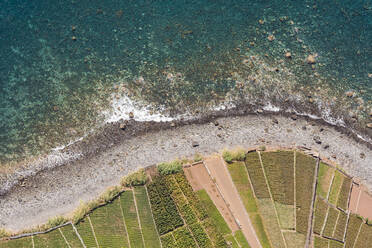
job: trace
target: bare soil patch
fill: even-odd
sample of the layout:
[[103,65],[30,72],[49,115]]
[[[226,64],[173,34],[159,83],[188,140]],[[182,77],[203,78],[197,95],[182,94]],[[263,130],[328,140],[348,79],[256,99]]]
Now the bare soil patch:
[[358,213],[357,212],[358,203],[361,191],[360,186],[357,184],[353,183],[351,193],[350,199],[349,210],[354,213]]
[[362,188],[361,196],[360,197],[357,212],[359,215],[370,220],[372,219],[372,196],[366,191],[367,190]]

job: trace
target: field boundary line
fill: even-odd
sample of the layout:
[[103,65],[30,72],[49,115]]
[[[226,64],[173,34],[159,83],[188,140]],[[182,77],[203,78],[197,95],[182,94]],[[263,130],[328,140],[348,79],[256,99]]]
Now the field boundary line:
[[346,235],[349,222],[350,216],[350,211],[347,215],[347,219],[344,231],[343,240],[344,243],[346,240]]
[[336,171],[335,169],[332,177],[331,183],[328,190],[326,200],[328,203],[330,193],[332,188],[335,176]]
[[119,199],[120,207],[122,215],[123,223],[124,221],[125,230],[128,242],[129,248],[131,248],[130,240],[129,238],[128,227],[127,227],[124,215],[124,213],[121,202],[121,197],[119,194]]
[[73,223],[72,224],[71,223],[72,227],[79,239],[84,248],[86,248],[86,246],[77,229]]
[[336,221],[332,234],[332,236],[333,238],[338,224],[338,223],[341,213],[342,212],[338,211],[338,215]]
[[57,229],[61,227],[67,226],[68,225],[72,223],[71,221],[64,223],[60,225],[50,228],[44,231],[39,231],[31,233],[27,233],[21,234],[15,236],[7,237],[7,239],[12,240],[27,237],[36,235],[41,234],[45,234]]
[[308,227],[306,240],[305,247],[306,248],[310,247],[312,234],[313,227],[314,209],[315,202],[316,196],[316,190],[318,182],[318,177],[320,160],[318,156],[317,159],[315,167],[315,171],[313,181],[313,188],[312,186],[313,194],[312,199],[310,207],[310,213],[308,219]]
[[133,197],[136,210],[138,224],[139,224],[141,235],[144,248],[145,246],[145,244],[143,235],[141,222],[139,216],[137,204],[134,192],[134,190],[132,190],[132,193]]
[[351,177],[351,181],[349,191],[347,202],[346,210],[345,210],[346,212],[349,211],[350,204],[351,198],[352,189],[353,185],[353,180]]
[[327,211],[323,224],[320,234],[322,236],[323,236],[323,232],[328,218],[329,211],[331,207],[331,206],[328,205],[327,207]]
[[71,248],[70,244],[69,243],[63,233],[60,227],[59,229],[58,229],[61,235],[69,248]]
[[100,248],[99,243],[98,245],[98,240],[97,240],[93,226],[89,215],[87,217],[91,227],[92,231],[94,237],[98,248]]
[[293,205],[294,209],[294,222],[295,230],[297,230],[297,212],[296,214],[297,208],[297,201],[296,197],[297,199],[296,188],[296,152],[295,150],[293,155],[294,157],[294,165],[293,163],[294,171],[294,207]]
[[[155,222],[154,216],[153,215],[151,203],[148,193],[147,187],[145,186],[144,186],[146,194],[146,196],[148,200],[149,205],[151,214],[155,229],[156,230],[159,241],[161,247],[163,247],[162,244],[160,237],[159,230],[158,232],[157,226]],[[173,237],[173,234],[172,235]]]
[[[277,222],[280,230],[281,230],[280,222],[277,211],[274,200],[272,196],[271,190],[270,187],[265,171],[262,160],[260,151],[256,152],[258,153],[260,162],[261,168],[262,169],[265,180],[270,197],[271,201],[273,205],[276,217]],[[283,232],[280,232],[285,247],[287,247],[287,244],[285,238],[283,234]]]
[[31,236],[32,246],[34,248],[35,248],[34,238],[33,237],[35,236]]

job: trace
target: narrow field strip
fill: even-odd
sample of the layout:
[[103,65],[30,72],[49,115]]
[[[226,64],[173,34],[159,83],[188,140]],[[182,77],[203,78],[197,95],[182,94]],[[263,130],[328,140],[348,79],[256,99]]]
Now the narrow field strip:
[[270,198],[270,196],[264,175],[259,156],[260,155],[256,152],[251,152],[246,155],[245,163],[249,176],[250,180],[252,183],[253,189],[255,193],[255,195],[258,199],[263,198]]
[[334,176],[332,184],[331,189],[328,200],[328,202],[334,205],[336,205],[341,188],[342,184],[343,184],[344,176],[342,173],[337,170],[335,170],[335,176]]
[[283,234],[285,238],[287,246],[287,248],[301,248],[305,247],[306,239],[306,235],[300,233],[294,232],[283,232]]
[[89,215],[87,219],[91,221],[93,234],[96,238],[99,248],[116,248],[129,247],[127,239],[126,229],[124,225],[120,203],[119,198],[116,198],[113,202],[109,203],[103,207],[98,208]]
[[29,237],[28,237],[17,239],[16,239],[5,241],[0,242],[0,247],[3,248],[33,248],[34,246],[33,240],[33,236]]
[[68,247],[59,230],[54,230],[45,234],[41,234],[37,235],[34,236],[34,241],[35,247],[49,247],[68,248]]
[[340,209],[347,210],[348,208],[348,204],[351,187],[352,181],[352,179],[347,177],[344,177],[339,194],[337,202],[337,207],[342,208]]
[[334,238],[340,241],[344,242],[344,239],[346,228],[348,218],[347,214],[341,211],[340,211],[338,219],[334,233],[333,238]]
[[329,191],[330,191],[331,185],[333,179],[334,173],[334,168],[322,162],[320,162],[319,165],[318,180],[317,191],[317,195],[323,198],[323,199],[327,199]]
[[161,246],[159,237],[152,214],[146,189],[144,186],[134,187],[135,200],[138,208],[138,213],[141,224],[144,243],[146,248],[160,248]]
[[347,226],[345,242],[345,248],[354,248],[354,245],[357,239],[361,226],[363,223],[362,219],[360,219],[357,215],[351,214],[349,218],[349,221]]
[[137,212],[132,191],[131,190],[129,191],[123,192],[120,197],[120,202],[125,222],[126,228],[128,235],[130,243],[130,247],[143,248],[144,246],[141,230],[138,221]]
[[237,241],[241,248],[250,248],[250,246],[243,233],[241,230],[239,230],[235,232],[234,237],[236,241]]
[[329,207],[327,203],[322,199],[319,197],[317,197],[316,200],[315,205],[314,224],[313,232],[320,235],[322,234],[323,227],[327,216],[328,208]]
[[75,230],[74,230],[72,225],[67,225],[59,229],[62,231],[62,232],[67,241],[72,248],[80,248],[84,247],[81,242],[79,238],[76,234]]
[[61,230],[61,228],[58,228],[58,230],[62,236],[66,244],[69,248],[71,248],[70,244],[69,243]]
[[354,248],[363,248],[368,247],[372,245],[372,226],[370,226],[366,224],[362,224],[358,237],[358,238],[354,246]]
[[331,238],[333,237],[333,234],[337,220],[339,212],[337,209],[331,207],[330,206],[329,211],[327,218],[325,227],[322,234],[324,237]]
[[318,236],[314,236],[314,248],[329,248],[329,240]]

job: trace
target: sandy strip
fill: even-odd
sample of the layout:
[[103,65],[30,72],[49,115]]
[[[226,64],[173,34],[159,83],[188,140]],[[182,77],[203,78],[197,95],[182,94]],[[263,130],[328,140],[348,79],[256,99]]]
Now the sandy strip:
[[[237,146],[250,147],[263,145],[288,147],[305,146],[320,152],[320,156],[340,164],[347,173],[357,177],[371,189],[372,185],[372,152],[370,148],[339,132],[329,126],[320,124],[300,118],[293,120],[286,117],[276,116],[278,124],[274,123],[271,117],[262,115],[247,115],[249,116],[220,118],[218,127],[214,123],[194,124],[151,132],[130,139],[114,137],[116,143],[111,148],[94,154],[85,159],[69,163],[63,166],[41,172],[27,180],[23,186],[17,186],[0,198],[0,228],[4,227],[15,231],[33,226],[45,222],[49,218],[57,215],[69,213],[78,206],[80,200],[90,200],[96,197],[109,186],[118,184],[121,177],[136,169],[183,156],[193,157],[196,152],[207,154],[217,152],[224,148]],[[315,143],[314,136],[319,136],[322,144]],[[200,145],[196,147],[191,146],[194,140]],[[365,158],[360,158],[360,153],[364,153]],[[328,148],[323,149],[325,144],[329,144]],[[331,156],[337,154],[337,159]]]

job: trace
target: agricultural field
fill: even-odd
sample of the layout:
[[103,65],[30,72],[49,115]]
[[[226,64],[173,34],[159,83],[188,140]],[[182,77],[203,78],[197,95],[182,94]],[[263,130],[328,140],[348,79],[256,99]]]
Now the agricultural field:
[[322,199],[318,196],[316,198],[315,206],[314,223],[313,232],[320,235],[322,232],[323,226],[326,219],[327,214],[328,210],[328,206],[327,202]]
[[322,162],[320,162],[319,165],[318,178],[317,195],[324,199],[327,199],[329,190],[330,190],[331,185],[334,174],[335,169]]

